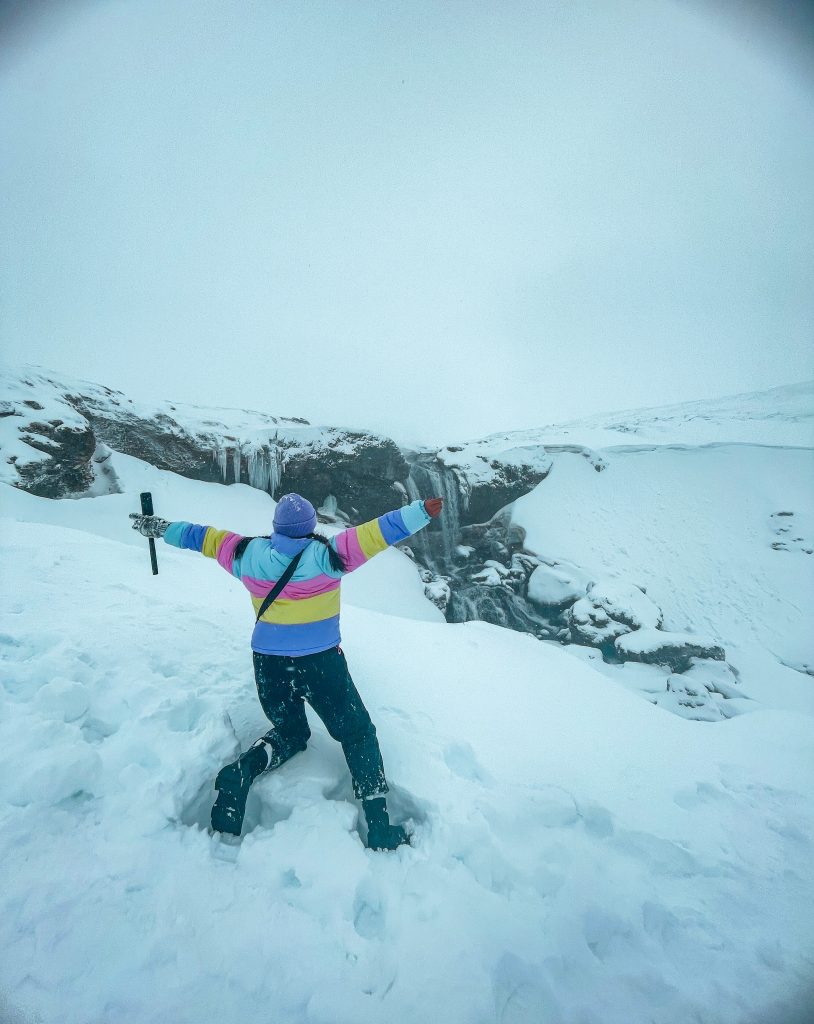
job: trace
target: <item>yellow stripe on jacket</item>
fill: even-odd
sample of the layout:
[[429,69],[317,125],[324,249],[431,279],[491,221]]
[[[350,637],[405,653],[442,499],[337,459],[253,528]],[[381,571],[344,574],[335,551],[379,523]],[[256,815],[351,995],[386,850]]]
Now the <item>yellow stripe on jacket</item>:
[[221,543],[230,532],[225,530],[217,530],[209,526],[205,533],[201,550],[204,556],[217,559],[218,549]]
[[372,558],[375,554],[379,553],[388,547],[387,542],[384,537],[380,526],[378,520],[372,520],[356,528],[356,535],[361,549],[367,559]]
[[[278,624],[299,624],[326,619],[338,615],[340,610],[340,589],[336,589],[308,598],[291,599],[277,598],[260,621]],[[263,602],[263,598],[251,597],[256,614]]]

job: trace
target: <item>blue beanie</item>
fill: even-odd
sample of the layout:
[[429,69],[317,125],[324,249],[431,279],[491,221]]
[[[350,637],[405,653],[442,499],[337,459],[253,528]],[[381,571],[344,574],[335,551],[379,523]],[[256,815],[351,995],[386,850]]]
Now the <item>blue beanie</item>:
[[296,493],[290,493],[281,497],[276,506],[273,523],[275,532],[286,537],[303,537],[315,530],[317,521],[316,513],[313,506],[307,499]]

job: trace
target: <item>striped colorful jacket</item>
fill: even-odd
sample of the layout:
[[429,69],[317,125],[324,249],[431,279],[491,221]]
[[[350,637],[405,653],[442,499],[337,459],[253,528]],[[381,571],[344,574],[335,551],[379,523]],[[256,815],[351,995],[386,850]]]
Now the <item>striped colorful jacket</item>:
[[[327,548],[322,543],[304,538],[291,538],[274,533],[268,538],[254,538],[239,559],[234,557],[235,548],[242,537],[235,533],[181,521],[170,523],[163,540],[175,547],[198,551],[216,560],[226,570],[239,579],[250,593],[256,614],[265,598],[295,555],[305,549],[292,578],[255,626],[252,638],[252,649],[259,653],[294,656],[312,654],[337,646],[340,642],[340,589],[343,573],[331,567]],[[384,549],[416,533],[431,521],[422,501],[418,500],[366,523],[346,530],[330,539],[330,544],[341,556],[348,572],[354,571]]]

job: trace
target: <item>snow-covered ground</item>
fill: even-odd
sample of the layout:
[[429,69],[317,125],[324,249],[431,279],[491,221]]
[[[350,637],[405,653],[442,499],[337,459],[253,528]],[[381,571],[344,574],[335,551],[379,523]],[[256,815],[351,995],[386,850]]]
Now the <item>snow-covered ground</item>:
[[[62,1024],[238,1024],[259,1019],[277,1024],[442,1021],[446,1024],[805,1024],[814,983],[814,731],[804,698],[812,677],[782,666],[807,657],[802,640],[811,601],[811,555],[772,549],[771,513],[811,509],[800,453],[776,450],[742,468],[736,447],[694,453],[612,455],[601,475],[584,459],[566,456],[516,511],[539,550],[645,583],[673,629],[713,631],[727,646],[758,709],[716,724],[685,721],[631,694],[619,676],[644,666],[605,666],[587,649],[565,649],[483,623],[448,624],[426,599],[412,562],[400,551],[388,551],[343,583],[343,648],[378,728],[397,813],[413,822],[416,844],[393,855],[366,851],[355,830],[358,814],[341,752],[311,715],[314,737],[307,751],[253,787],[244,838],[235,845],[207,833],[214,773],[267,727],[254,692],[248,644],[253,619],[244,591],[212,561],[158,544],[160,575],[150,576],[146,543],[127,527],[140,490],[151,488],[158,512],[252,533],[268,532],[274,505],[259,491],[188,481],[114,454],[116,473],[127,493],[54,502],[0,487],[3,582],[0,696],[0,1019]],[[788,690],[777,694],[777,671],[788,673]],[[760,678],[773,683],[761,702]]]
[[[664,630],[690,631],[723,644],[729,663],[738,671],[743,695],[771,707],[814,712],[814,631],[811,627],[814,598],[814,529],[811,516],[814,491],[814,453],[811,449],[722,444],[695,448],[655,448],[645,451],[602,450],[605,469],[598,474],[583,457],[561,454],[547,479],[513,505],[513,519],[526,529],[526,545],[539,554],[575,563],[595,579],[618,578],[638,584],[664,613]],[[603,666],[623,682],[636,666]]]

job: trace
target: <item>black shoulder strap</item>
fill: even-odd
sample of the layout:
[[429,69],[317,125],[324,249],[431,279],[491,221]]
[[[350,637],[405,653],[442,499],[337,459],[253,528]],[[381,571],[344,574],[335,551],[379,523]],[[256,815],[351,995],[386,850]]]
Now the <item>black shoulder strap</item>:
[[305,548],[294,556],[282,575],[275,584],[260,606],[256,621],[259,621],[290,580],[294,573]]

